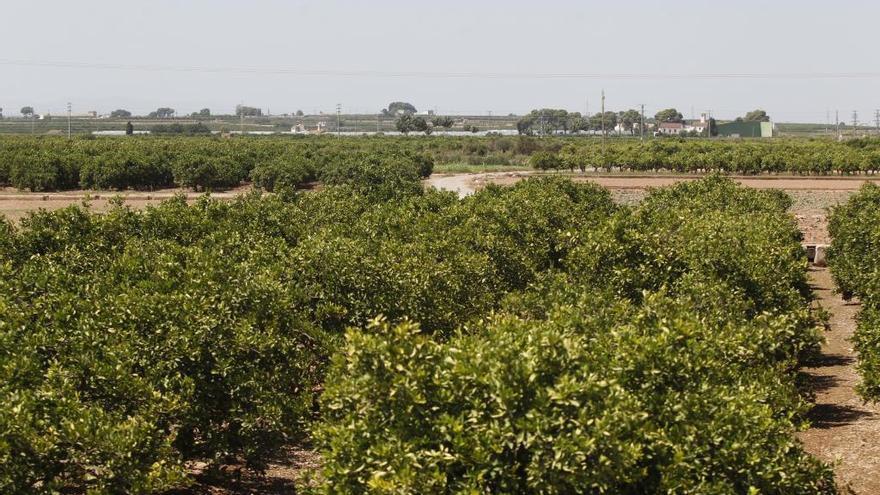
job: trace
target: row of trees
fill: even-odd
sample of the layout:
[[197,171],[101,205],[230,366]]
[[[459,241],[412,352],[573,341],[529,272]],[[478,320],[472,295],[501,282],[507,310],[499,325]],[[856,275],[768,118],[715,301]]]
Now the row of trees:
[[[472,199],[483,204],[478,213],[493,219],[513,214],[502,231],[491,229],[482,234],[493,243],[513,231],[549,268],[524,290],[509,294],[492,316],[464,325],[449,338],[412,321],[380,318],[358,331],[350,331],[329,373],[321,401],[323,418],[315,433],[324,461],[324,493],[485,493],[836,493],[830,468],[807,454],[793,437],[803,406],[797,391],[797,356],[817,346],[820,331],[810,317],[805,265],[796,227],[785,211],[791,200],[783,195],[738,188],[732,181],[715,178],[654,192],[636,209],[616,208],[602,191],[561,181],[527,181],[509,189],[489,188]],[[725,246],[736,243],[739,256],[731,257]]]
[[[252,174],[257,167],[270,165],[284,158],[323,156],[331,158],[346,154],[371,153],[383,147],[405,150],[409,154],[426,156],[437,164],[458,163],[508,165],[529,164],[537,168],[576,171],[598,170],[669,171],[685,173],[719,172],[748,174],[767,173],[788,173],[818,175],[837,174],[873,174],[880,170],[880,140],[868,139],[843,142],[794,140],[752,141],[707,141],[674,139],[649,141],[625,140],[610,142],[604,146],[593,140],[559,138],[537,139],[526,136],[473,138],[437,137],[416,140],[390,137],[340,140],[328,137],[305,140],[250,137],[224,139],[206,135],[211,131],[203,125],[170,124],[154,128],[160,134],[206,134],[202,137],[175,138],[131,137],[123,140],[9,136],[0,138],[0,185],[35,191],[83,188],[112,189],[149,189],[176,185],[204,189],[232,187],[254,178]],[[448,125],[437,117],[434,127],[418,115],[406,118],[408,132],[431,132],[438,125]],[[200,173],[189,173],[189,168],[198,169]]]
[[[648,117],[644,118],[638,110],[632,109],[618,112],[608,111],[591,115],[583,115],[578,112],[571,112],[561,109],[552,109],[546,108],[533,110],[517,122],[517,129],[520,134],[530,134],[549,135],[575,133],[583,131],[611,131],[619,126],[626,132],[633,134],[642,124],[644,119],[644,125],[663,123],[684,123],[684,116],[674,108],[665,109],[658,112],[652,118]],[[769,121],[769,117],[762,109],[747,113],[745,119],[739,117],[736,121]]]
[[[221,139],[213,137],[134,137],[123,140],[82,140],[6,137],[0,150],[0,184],[35,191],[83,188],[90,189],[152,189],[177,186],[205,190],[234,187],[247,180],[271,190],[276,182],[293,189],[315,179],[330,180],[325,171],[356,162],[365,162],[373,158],[406,162],[418,174],[430,174],[432,163],[431,156],[414,147],[399,151],[392,156],[382,151],[383,142],[352,141],[343,143],[329,138],[318,141],[250,139]],[[211,131],[204,124],[173,124],[152,127],[154,134],[172,134],[180,136],[208,135]],[[396,150],[395,142],[389,140],[390,149]]]
[[140,212],[119,205],[101,216],[79,206],[35,213],[15,225],[0,221],[0,462],[0,491],[7,493],[159,493],[188,484],[186,464],[200,460],[212,466],[243,460],[249,468],[263,469],[285,443],[312,438],[325,463],[316,490],[326,493],[587,493],[740,493],[832,493],[831,470],[804,452],[793,435],[805,409],[795,386],[797,359],[820,340],[810,313],[803,255],[784,195],[745,189],[717,177],[656,192],[639,208],[614,206],[607,190],[558,178],[533,179],[508,188],[490,187],[468,198],[422,188],[398,149],[384,146],[334,171],[325,190],[306,194],[249,195],[233,202],[175,199]]
[[547,150],[530,156],[530,163],[534,168],[545,169],[592,170],[671,171],[687,173],[719,172],[748,174],[767,173],[790,173],[812,175],[876,173],[880,168],[880,140],[868,140],[861,142],[838,143],[829,141],[802,141],[796,140],[767,142],[753,141],[690,141],[678,139],[646,142],[614,142],[603,145],[593,142],[569,142],[558,147],[557,151]]
[[[395,122],[395,128],[401,133],[406,134],[413,132],[422,132],[429,135],[435,129],[442,128],[448,130],[452,128],[455,124],[454,119],[448,116],[435,116],[429,120],[422,116],[415,116],[411,114],[405,113],[399,116]],[[467,130],[478,131],[472,127]]]
[[875,401],[880,400],[880,288],[880,259],[878,259],[876,246],[880,245],[880,187],[867,182],[860,191],[843,204],[833,208],[829,221],[829,232],[834,240],[828,253],[828,261],[837,286],[844,298],[848,300],[856,296],[862,305],[857,321],[857,326],[853,340],[858,354],[858,368],[862,376],[862,382],[859,386],[859,391],[866,400]]

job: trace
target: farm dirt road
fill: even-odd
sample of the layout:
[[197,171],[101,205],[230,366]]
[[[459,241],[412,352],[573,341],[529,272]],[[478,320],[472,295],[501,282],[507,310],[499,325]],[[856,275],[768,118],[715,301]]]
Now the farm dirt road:
[[[60,209],[72,205],[77,205],[87,201],[92,209],[99,212],[106,211],[110,206],[112,199],[117,197],[122,198],[126,204],[136,209],[141,209],[151,205],[158,205],[161,201],[169,199],[181,194],[186,196],[188,201],[193,201],[204,194],[184,189],[165,189],[153,191],[89,191],[83,190],[43,193],[34,193],[17,191],[13,188],[0,188],[0,215],[4,215],[12,221],[17,221],[29,212],[41,209],[52,210]],[[251,190],[250,186],[241,187],[221,192],[211,193],[212,197],[222,199],[232,199]]]

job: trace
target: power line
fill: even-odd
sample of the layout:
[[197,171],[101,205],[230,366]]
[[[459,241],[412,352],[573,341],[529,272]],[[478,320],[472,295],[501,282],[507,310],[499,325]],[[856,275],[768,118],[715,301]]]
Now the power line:
[[342,69],[309,69],[290,67],[220,66],[137,64],[98,63],[67,61],[40,61],[32,60],[0,59],[0,65],[26,67],[115,70],[155,72],[222,73],[277,75],[353,77],[387,77],[391,78],[404,77],[420,78],[551,79],[807,79],[880,79],[880,72],[775,72],[663,73],[620,72],[614,73],[586,72],[548,72],[542,73],[528,72],[414,71],[393,71]]

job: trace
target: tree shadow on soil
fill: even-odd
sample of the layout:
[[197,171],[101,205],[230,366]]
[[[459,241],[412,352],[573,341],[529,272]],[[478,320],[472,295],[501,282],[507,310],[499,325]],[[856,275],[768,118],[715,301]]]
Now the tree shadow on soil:
[[797,381],[798,389],[811,401],[815,401],[816,395],[821,392],[828,390],[836,386],[839,382],[839,378],[828,375],[817,375],[807,372],[800,372],[797,377]]
[[817,355],[809,356],[803,363],[803,365],[808,368],[817,368],[837,366],[848,366],[854,363],[854,357],[841,354],[815,354]]
[[[849,424],[867,417],[875,416],[871,412],[853,407],[834,404],[816,404],[808,414],[807,417],[813,427],[819,429],[825,429]],[[876,421],[876,418],[871,419]]]

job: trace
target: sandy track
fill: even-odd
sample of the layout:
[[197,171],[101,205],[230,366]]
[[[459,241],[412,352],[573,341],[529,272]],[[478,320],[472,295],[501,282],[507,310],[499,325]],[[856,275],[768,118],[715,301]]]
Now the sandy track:
[[[806,177],[784,176],[734,176],[734,179],[745,186],[766,189],[829,191],[854,191],[859,189],[864,182],[869,181],[880,183],[880,178],[856,177]],[[501,173],[445,174],[433,174],[427,181],[428,185],[447,190],[456,191],[463,195],[470,194],[489,183],[504,185],[512,184],[527,177],[540,174],[528,171]],[[683,181],[697,180],[699,176],[673,175],[631,175],[619,174],[607,175],[587,173],[588,174],[563,174],[578,181],[589,181],[610,189],[643,189],[668,186]]]
[[[188,201],[193,201],[205,194],[183,189],[165,189],[153,191],[92,191],[82,190],[47,193],[36,193],[22,192],[10,188],[0,189],[0,215],[4,215],[11,220],[16,221],[25,216],[28,212],[41,209],[52,210],[60,209],[71,205],[82,204],[85,200],[94,211],[102,212],[109,208],[112,199],[118,197],[123,199],[126,205],[136,209],[141,209],[151,205],[154,206],[163,201],[179,195],[184,195]],[[232,199],[251,190],[251,186],[244,186],[234,189],[211,193],[211,197],[222,199]]]

